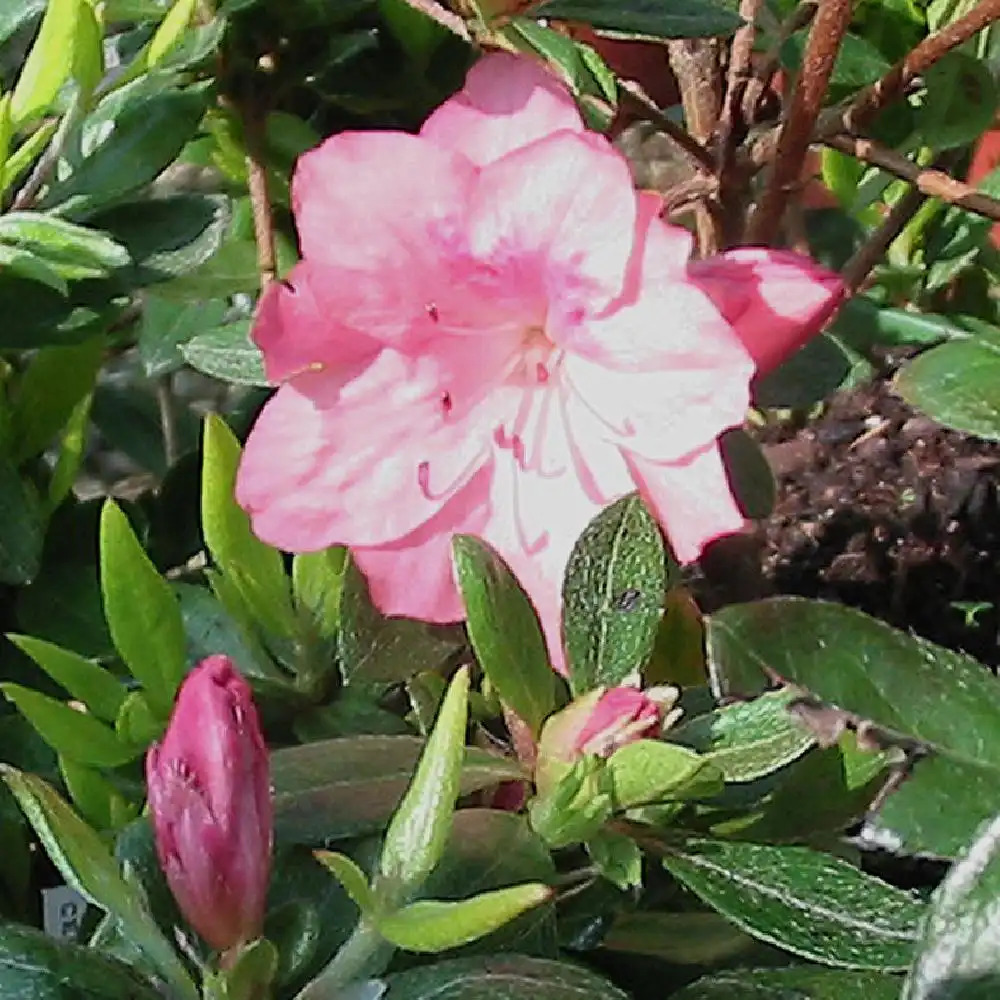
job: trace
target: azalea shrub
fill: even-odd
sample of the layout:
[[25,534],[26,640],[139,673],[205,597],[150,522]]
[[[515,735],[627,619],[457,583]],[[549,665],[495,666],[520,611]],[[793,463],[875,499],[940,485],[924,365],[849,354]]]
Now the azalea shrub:
[[894,391],[937,423],[988,440],[1000,440],[996,134],[999,2],[537,0],[533,3],[419,0],[8,0],[0,11],[0,578],[6,599],[0,662],[0,993],[49,1000],[422,1000],[426,998],[928,998],[993,996],[1000,987],[995,902],[1000,881],[1000,688],[984,665],[838,604],[765,593],[754,570],[754,522],[768,515],[776,487],[753,428],[814,417],[834,392],[865,384],[895,355]]

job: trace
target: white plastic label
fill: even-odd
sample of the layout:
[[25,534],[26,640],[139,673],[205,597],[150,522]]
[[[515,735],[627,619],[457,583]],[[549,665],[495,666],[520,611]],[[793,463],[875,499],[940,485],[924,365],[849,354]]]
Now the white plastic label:
[[44,931],[54,938],[76,941],[87,904],[83,896],[74,889],[66,885],[42,890],[43,914]]

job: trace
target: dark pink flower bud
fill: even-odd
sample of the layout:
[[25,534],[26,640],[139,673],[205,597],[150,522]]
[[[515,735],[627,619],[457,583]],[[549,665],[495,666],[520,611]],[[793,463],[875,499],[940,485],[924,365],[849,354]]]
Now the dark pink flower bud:
[[146,760],[148,799],[159,859],[173,895],[188,922],[209,945],[222,952],[259,936],[262,929],[270,871],[273,821],[269,785],[268,755],[249,686],[226,656],[215,655],[200,662],[182,683],[163,742],[150,746]]
[[576,754],[595,754],[606,757],[619,747],[637,740],[658,735],[664,713],[662,705],[637,688],[625,686],[611,689],[602,694],[576,736],[573,749]]

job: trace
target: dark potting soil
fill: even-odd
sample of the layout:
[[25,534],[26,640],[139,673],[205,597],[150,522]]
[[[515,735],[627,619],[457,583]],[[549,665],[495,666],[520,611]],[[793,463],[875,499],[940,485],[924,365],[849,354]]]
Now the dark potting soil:
[[772,516],[759,527],[764,589],[773,594],[791,594],[838,601],[953,649],[963,650],[995,668],[1000,662],[1000,445],[944,429],[915,411],[894,394],[887,378],[833,397],[820,416],[799,424],[768,425],[756,432],[775,473],[779,492]]

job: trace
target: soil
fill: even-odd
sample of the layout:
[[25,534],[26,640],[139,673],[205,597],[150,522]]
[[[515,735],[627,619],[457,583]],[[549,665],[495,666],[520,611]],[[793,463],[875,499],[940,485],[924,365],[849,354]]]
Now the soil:
[[769,425],[756,432],[778,480],[778,496],[772,515],[760,527],[761,561],[767,591],[836,600],[956,650],[963,650],[995,668],[1000,664],[1000,586],[1000,446],[939,427],[895,396],[888,378],[833,397],[820,417],[806,423]]

